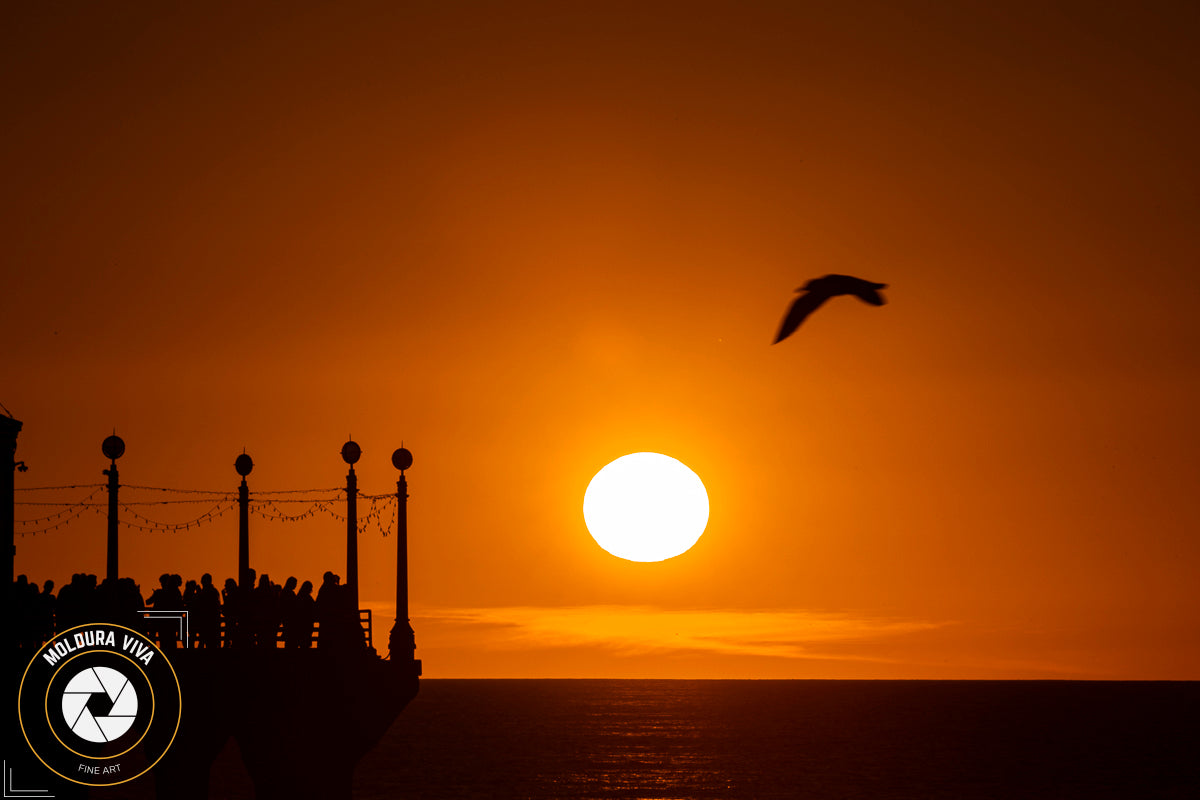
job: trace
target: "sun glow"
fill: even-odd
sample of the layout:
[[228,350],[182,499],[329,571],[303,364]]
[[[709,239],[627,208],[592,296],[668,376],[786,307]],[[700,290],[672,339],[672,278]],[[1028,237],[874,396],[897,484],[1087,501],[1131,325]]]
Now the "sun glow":
[[685,552],[697,542],[706,527],[709,515],[709,501],[705,487],[696,473],[676,459],[657,453],[642,452],[624,456],[609,463],[593,477],[584,495],[583,514],[588,530],[599,545],[611,554],[630,561],[653,562],[672,558]]

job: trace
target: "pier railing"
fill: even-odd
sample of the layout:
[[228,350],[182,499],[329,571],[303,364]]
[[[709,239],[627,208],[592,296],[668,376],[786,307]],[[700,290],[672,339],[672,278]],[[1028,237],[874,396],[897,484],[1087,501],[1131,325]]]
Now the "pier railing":
[[[275,625],[272,633],[267,634],[272,644],[261,641],[261,630],[254,630],[246,636],[246,641],[237,641],[237,637],[232,635],[237,626],[228,624],[226,618],[221,618],[217,627],[205,630],[200,626],[187,623],[184,611],[184,623],[180,623],[180,615],[167,618],[144,618],[140,626],[151,639],[161,646],[172,648],[179,646],[182,638],[186,638],[185,647],[196,649],[210,645],[219,648],[225,648],[241,646],[272,647],[280,648],[288,646],[288,630],[282,625]],[[373,648],[373,611],[368,608],[358,609],[358,622],[366,647]],[[320,647],[321,625],[319,621],[314,621],[309,632],[309,641],[298,644],[292,641],[291,647],[310,648]],[[31,644],[48,640],[45,632]],[[52,623],[50,636],[56,635],[57,626]]]
[[[358,609],[358,620],[367,648],[373,647],[373,614],[371,608]],[[215,641],[220,648],[234,646],[229,635],[231,627],[226,624],[226,620],[222,617]],[[187,648],[197,648],[204,645],[201,641],[202,631],[189,627]],[[313,622],[308,647],[319,647],[321,628],[319,620]],[[273,633],[274,647],[284,647],[286,643],[285,629],[281,626],[277,626]],[[168,643],[165,639],[170,638],[173,647],[175,637],[164,637],[152,629],[149,634],[158,644],[163,645]],[[265,644],[256,640],[256,645],[261,647]]]

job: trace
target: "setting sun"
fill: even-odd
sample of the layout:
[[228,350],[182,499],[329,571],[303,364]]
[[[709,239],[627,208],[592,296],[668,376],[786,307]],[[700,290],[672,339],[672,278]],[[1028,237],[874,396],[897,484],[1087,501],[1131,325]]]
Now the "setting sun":
[[584,496],[583,513],[587,527],[599,545],[613,555],[632,561],[647,562],[661,561],[684,553],[698,541],[708,521],[709,503],[705,487],[696,473],[676,459],[657,453],[642,452],[623,456],[606,465],[591,480]]

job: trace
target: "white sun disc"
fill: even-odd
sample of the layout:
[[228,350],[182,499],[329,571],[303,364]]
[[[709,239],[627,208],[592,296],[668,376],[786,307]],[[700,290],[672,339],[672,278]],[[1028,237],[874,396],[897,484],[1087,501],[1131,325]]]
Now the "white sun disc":
[[704,532],[709,516],[709,500],[704,486],[697,474],[678,460],[658,453],[642,452],[622,456],[602,468],[591,480],[584,495],[583,514],[588,530],[599,545],[609,553],[629,561],[648,562],[661,561],[681,554],[691,548]]

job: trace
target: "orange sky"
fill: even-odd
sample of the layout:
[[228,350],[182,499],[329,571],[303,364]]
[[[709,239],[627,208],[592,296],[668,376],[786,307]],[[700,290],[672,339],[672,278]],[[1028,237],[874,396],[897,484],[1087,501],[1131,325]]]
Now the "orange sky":
[[[1200,13],[1193,4],[851,4],[685,3],[497,4],[194,6],[7,4],[0,14],[4,272],[2,403],[22,421],[17,487],[103,482],[100,441],[114,429],[126,440],[123,483],[235,490],[234,457],[245,448],[255,459],[251,490],[339,486],[346,472],[337,452],[350,433],[363,447],[359,487],[370,494],[395,490],[389,455],[403,440],[416,457],[409,474],[412,619],[427,677],[1200,678],[1198,461],[1200,197]],[[588,479],[610,459],[646,449],[686,462],[708,485],[713,515],[695,548],[670,562],[640,565],[610,557],[588,535],[579,510]],[[228,576],[236,571],[236,515],[173,535],[122,531],[122,567],[148,591],[161,571]],[[278,580],[344,570],[344,528],[330,518],[292,526],[253,522],[253,565]],[[104,570],[104,521],[91,514],[61,531],[18,539],[16,569],[40,580]],[[795,286],[832,271],[890,283],[884,308],[834,301],[781,345],[769,345]],[[361,537],[363,601],[392,614],[394,538]]]

